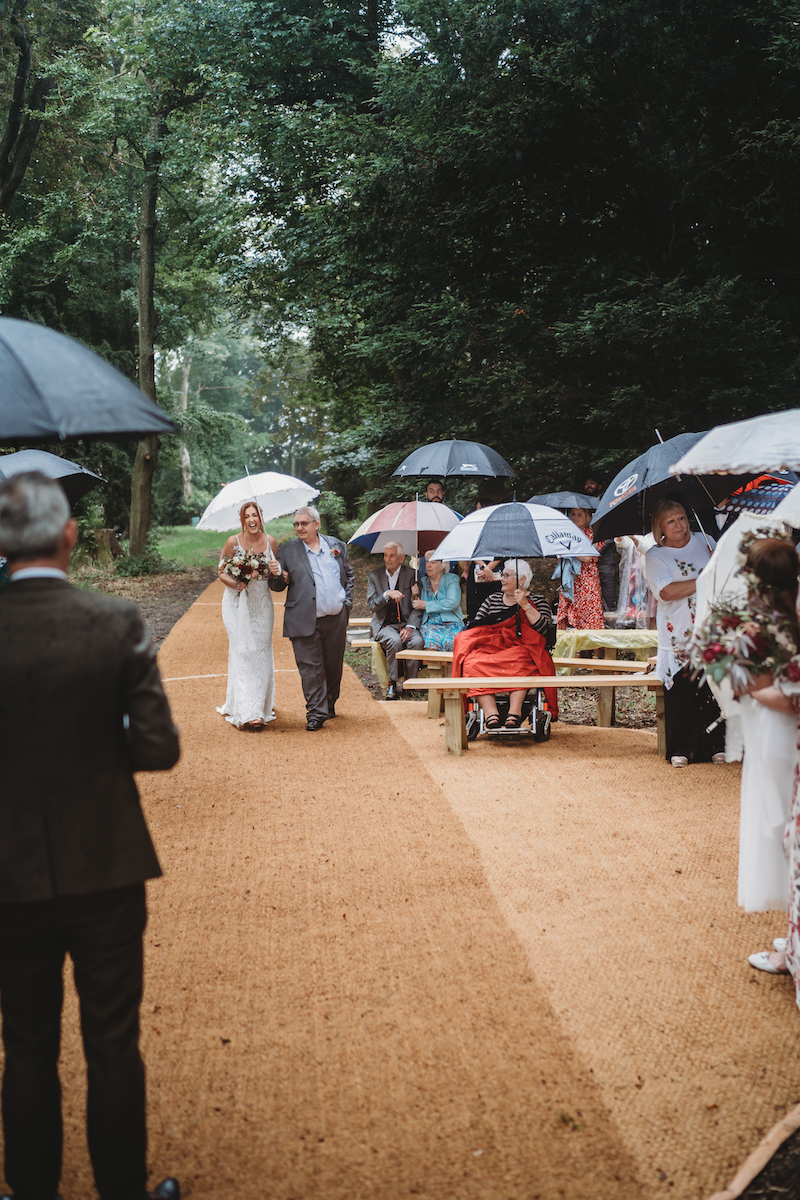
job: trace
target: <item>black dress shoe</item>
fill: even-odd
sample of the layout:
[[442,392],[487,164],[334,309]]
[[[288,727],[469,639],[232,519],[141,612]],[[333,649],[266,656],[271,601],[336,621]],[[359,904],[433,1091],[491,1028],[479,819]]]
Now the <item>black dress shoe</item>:
[[306,730],[314,732],[321,730],[323,727],[323,721],[314,717],[307,719]]
[[146,1193],[149,1200],[180,1200],[180,1188],[179,1181],[173,1177],[168,1177],[161,1182],[156,1188]]
[[390,682],[385,695],[387,701],[399,699],[399,694],[396,682]]

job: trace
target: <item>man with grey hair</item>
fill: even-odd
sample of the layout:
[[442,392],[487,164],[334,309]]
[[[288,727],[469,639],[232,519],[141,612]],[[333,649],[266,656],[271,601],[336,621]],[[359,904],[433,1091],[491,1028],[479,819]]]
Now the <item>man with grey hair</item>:
[[179,757],[178,736],[160,680],[153,646],[134,604],[76,589],[68,582],[67,569],[78,531],[61,486],[38,472],[15,475],[0,486],[0,552],[7,557],[11,580],[0,596],[0,754],[3,776],[0,803],[0,984],[5,1062],[2,1092],[6,1179],[18,1200],[55,1200],[61,1171],[62,1129],[58,1067],[64,959],[72,958],[87,1068],[87,1133],[95,1181],[102,1200],[178,1199],[178,1181],[169,1178],[147,1193],[144,1066],[139,1051],[139,1011],[143,982],[143,936],[146,920],[145,880],[162,874],[140,806],[133,771],[170,769]]
[[348,621],[353,598],[354,574],[349,561],[346,544],[338,538],[320,534],[320,515],[316,507],[304,506],[295,511],[293,524],[298,537],[278,548],[278,557],[283,573],[278,577],[269,577],[269,587],[277,592],[288,588],[284,613],[283,634],[291,640],[306,703],[306,730],[319,731],[327,720],[336,717],[335,706],[340,690]]
[[[372,613],[370,630],[372,638],[379,642],[385,653],[388,681],[385,700],[395,700],[401,698],[402,688],[398,681],[398,664],[396,656],[398,650],[423,648],[424,642],[420,629],[423,612],[413,608],[413,599],[420,594],[413,570],[404,565],[405,550],[400,543],[392,541],[385,544],[383,554],[385,567],[373,570],[368,577],[367,605]],[[419,668],[419,660],[410,660],[405,663],[407,680],[415,679]]]

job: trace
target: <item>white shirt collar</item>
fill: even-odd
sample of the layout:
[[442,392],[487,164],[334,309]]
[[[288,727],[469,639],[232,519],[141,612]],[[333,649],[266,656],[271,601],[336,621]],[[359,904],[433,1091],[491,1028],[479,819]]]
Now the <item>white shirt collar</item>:
[[11,575],[10,582],[20,581],[24,579],[41,578],[53,578],[67,581],[68,577],[66,573],[60,569],[48,567],[30,567],[28,568],[23,568]]

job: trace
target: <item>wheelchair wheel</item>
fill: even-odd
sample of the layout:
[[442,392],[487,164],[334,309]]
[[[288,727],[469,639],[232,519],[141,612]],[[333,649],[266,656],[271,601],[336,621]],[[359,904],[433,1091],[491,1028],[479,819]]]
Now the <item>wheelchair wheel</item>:
[[480,723],[478,713],[471,709],[466,716],[466,723],[467,739],[469,743],[477,739]]
[[544,742],[550,739],[551,733],[551,714],[546,710],[537,709],[531,716],[535,718],[534,731],[534,740],[537,742]]

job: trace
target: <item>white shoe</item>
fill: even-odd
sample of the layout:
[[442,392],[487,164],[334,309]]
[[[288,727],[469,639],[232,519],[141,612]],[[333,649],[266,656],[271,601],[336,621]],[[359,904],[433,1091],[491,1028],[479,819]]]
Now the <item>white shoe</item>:
[[720,752],[712,756],[711,762],[714,764],[720,764],[726,762],[726,756],[724,752]]
[[674,767],[684,767],[688,766],[688,758],[684,756],[676,755],[671,757],[671,765]]
[[773,946],[775,951],[778,952],[785,951],[787,947],[788,943],[788,938],[775,938],[773,941]]
[[788,969],[784,968],[779,969],[774,967],[769,961],[770,951],[764,951],[753,954],[748,957],[748,961],[750,965],[757,969],[774,975],[783,974],[789,974]]

